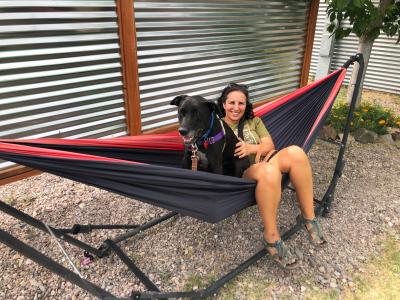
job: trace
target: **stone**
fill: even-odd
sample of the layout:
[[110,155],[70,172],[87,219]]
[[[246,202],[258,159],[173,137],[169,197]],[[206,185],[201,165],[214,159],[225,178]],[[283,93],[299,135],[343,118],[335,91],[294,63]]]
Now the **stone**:
[[[349,134],[347,140],[348,143],[353,143],[355,140],[353,136]],[[339,133],[339,136],[338,134],[340,141],[342,141],[344,133],[343,135],[343,133]]]
[[320,266],[318,269],[319,272],[324,274],[326,271],[324,266]]
[[317,263],[315,259],[311,257],[310,258],[309,256],[308,261],[311,266],[312,267],[316,267],[317,265]]
[[395,146],[399,149],[400,149],[400,140],[395,140],[394,143]]
[[331,281],[330,283],[330,287],[333,288],[337,288],[337,284],[336,281]]
[[358,128],[353,134],[354,137],[356,141],[366,144],[367,143],[373,143],[377,140],[378,136],[378,134],[364,128]]
[[321,139],[332,140],[336,140],[338,135],[335,129],[330,124],[328,125],[323,126],[321,130],[320,131],[319,136]]
[[388,128],[388,133],[391,134],[392,137],[394,141],[400,140],[400,130],[399,128],[389,127]]
[[377,143],[388,144],[393,144],[394,141],[391,134],[387,134],[383,135],[380,135],[376,141]]
[[396,131],[398,132],[391,133],[391,137],[392,135],[393,140],[398,141],[400,140],[400,131]]
[[304,255],[303,251],[302,251],[296,247],[295,250],[296,255],[297,255],[300,260],[303,260],[304,256]]

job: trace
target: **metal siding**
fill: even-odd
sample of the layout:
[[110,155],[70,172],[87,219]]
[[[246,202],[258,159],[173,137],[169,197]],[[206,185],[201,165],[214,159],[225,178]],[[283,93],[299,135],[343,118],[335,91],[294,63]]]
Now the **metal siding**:
[[147,130],[176,122],[176,109],[168,104],[174,97],[181,94],[198,94],[211,99],[216,99],[225,85],[230,82],[239,82],[249,85],[253,101],[269,98],[291,91],[299,87],[309,6],[309,1],[184,1],[170,1],[156,2],[143,0],[134,2],[136,23],[142,122],[142,129]]
[[0,28],[0,138],[45,137],[96,137],[125,135],[126,131],[119,46],[117,18],[114,1],[1,1]]
[[[17,1],[0,1],[0,138],[68,137],[73,138],[117,136],[126,135],[126,129],[117,19],[115,3],[113,0],[96,1]],[[1,163],[0,168],[7,167],[10,163]]]
[[315,31],[313,47],[311,60],[310,67],[310,76],[315,76],[318,64],[319,54],[320,49],[321,45],[321,40],[325,29],[326,13],[327,5],[325,1],[323,0],[324,1],[320,1],[319,6],[317,19]]
[[[400,44],[396,44],[396,37],[388,38],[385,33],[381,33],[379,37],[374,42],[364,81],[364,88],[383,91],[398,94],[400,94]],[[352,34],[348,37],[341,40],[336,40],[332,60],[331,69],[332,71],[340,67],[348,59],[350,55],[357,53],[358,45],[358,37]],[[310,75],[315,75],[317,67],[321,35],[315,36],[311,67],[310,70]],[[327,5],[321,0],[318,18],[325,19]],[[324,23],[320,22],[317,26],[317,30],[322,32]],[[348,84],[351,74],[351,68],[345,79],[345,83]],[[378,1],[372,1],[377,5]]]

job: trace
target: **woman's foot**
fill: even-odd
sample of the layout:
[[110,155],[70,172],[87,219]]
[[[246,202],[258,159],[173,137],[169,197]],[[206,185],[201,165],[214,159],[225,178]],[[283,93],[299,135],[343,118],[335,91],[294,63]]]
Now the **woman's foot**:
[[275,243],[271,243],[267,242],[264,238],[264,245],[270,257],[281,267],[285,269],[293,269],[298,267],[299,263],[298,257],[292,254],[291,254],[290,250],[285,246],[284,242],[280,239],[274,242]]
[[302,227],[305,228],[308,234],[308,237],[311,243],[316,246],[321,246],[327,243],[327,242],[324,237],[321,224],[320,224],[318,219],[316,217],[310,220],[311,219],[306,219],[301,213],[296,219],[298,224]]

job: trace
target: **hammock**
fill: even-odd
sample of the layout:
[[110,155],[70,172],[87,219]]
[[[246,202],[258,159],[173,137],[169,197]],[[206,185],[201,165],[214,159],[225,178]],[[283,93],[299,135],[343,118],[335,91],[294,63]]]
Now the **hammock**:
[[[0,158],[98,187],[143,201],[173,211],[209,222],[217,222],[255,203],[254,196],[255,182],[245,179],[182,169],[183,141],[178,132],[165,134],[147,135],[109,139],[86,139],[76,140],[54,139],[18,140],[0,140]],[[272,137],[277,149],[281,149],[290,145],[297,145],[308,151],[327,115],[344,78],[347,70],[342,67],[325,78],[295,92],[255,109],[255,115],[261,117]]]
[[[255,203],[254,195],[255,181],[198,171],[196,172],[181,168],[184,147],[182,139],[176,131],[171,133],[146,135],[106,139],[81,139],[77,140],[48,138],[12,140],[0,140],[0,158],[94,186],[164,208],[172,212],[168,217],[178,213],[214,223],[226,218]],[[291,145],[297,145],[309,151],[328,115],[345,77],[348,66],[356,61],[360,62],[361,55],[350,57],[344,66],[326,77],[283,97],[263,105],[254,110],[255,115],[261,118],[270,133],[276,148],[281,149]],[[328,210],[337,179],[341,174],[343,151],[347,140],[348,124],[342,142],[334,177],[323,200],[324,209]],[[0,209],[26,221],[27,217],[0,201]],[[106,295],[93,289],[88,282],[82,285],[82,280],[75,283],[97,295]],[[101,257],[105,251],[84,245],[77,245]],[[147,282],[146,287],[152,291],[158,291],[154,284]],[[144,274],[133,271],[143,282]],[[107,249],[112,248],[116,246],[108,242]],[[347,122],[349,124],[353,109],[351,109]],[[63,234],[54,229],[56,236]],[[0,242],[6,238],[0,235]],[[71,238],[70,243],[78,244]],[[80,232],[76,228],[70,232]],[[165,292],[163,296],[172,296]]]

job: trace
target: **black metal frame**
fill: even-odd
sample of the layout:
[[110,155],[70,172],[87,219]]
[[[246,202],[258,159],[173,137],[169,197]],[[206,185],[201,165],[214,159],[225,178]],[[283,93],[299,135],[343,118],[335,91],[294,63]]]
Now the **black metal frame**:
[[[137,234],[177,215],[174,211],[159,217],[151,220],[141,225],[82,225],[76,224],[69,229],[60,229],[49,227],[53,234],[64,241],[80,248],[87,252],[95,255],[100,258],[109,255],[112,251],[120,258],[149,291],[142,292],[132,292],[130,299],[156,299],[185,297],[186,298],[203,298],[214,294],[221,287],[268,253],[263,249],[216,281],[207,288],[199,291],[179,292],[161,292],[157,287],[135,264],[123,251],[117,244]],[[0,241],[6,245],[56,274],[96,296],[103,299],[122,299],[116,297],[100,287],[80,277],[75,273],[59,264],[57,262],[4,231],[0,229]],[[355,106],[359,91],[364,64],[362,53],[351,57],[343,66],[347,68],[355,62],[359,63],[360,67],[354,92],[342,139],[338,144],[340,148],[332,179],[322,199],[317,200],[316,214],[325,216],[329,213],[334,196],[335,189],[345,164],[343,158]],[[87,233],[97,229],[129,229],[126,233],[119,235],[112,239],[105,240],[98,249],[75,238],[70,234]],[[48,229],[44,223],[24,213],[0,200],[0,210],[46,233],[50,233]],[[282,235],[282,240],[287,240],[300,229],[298,225],[295,225]]]

